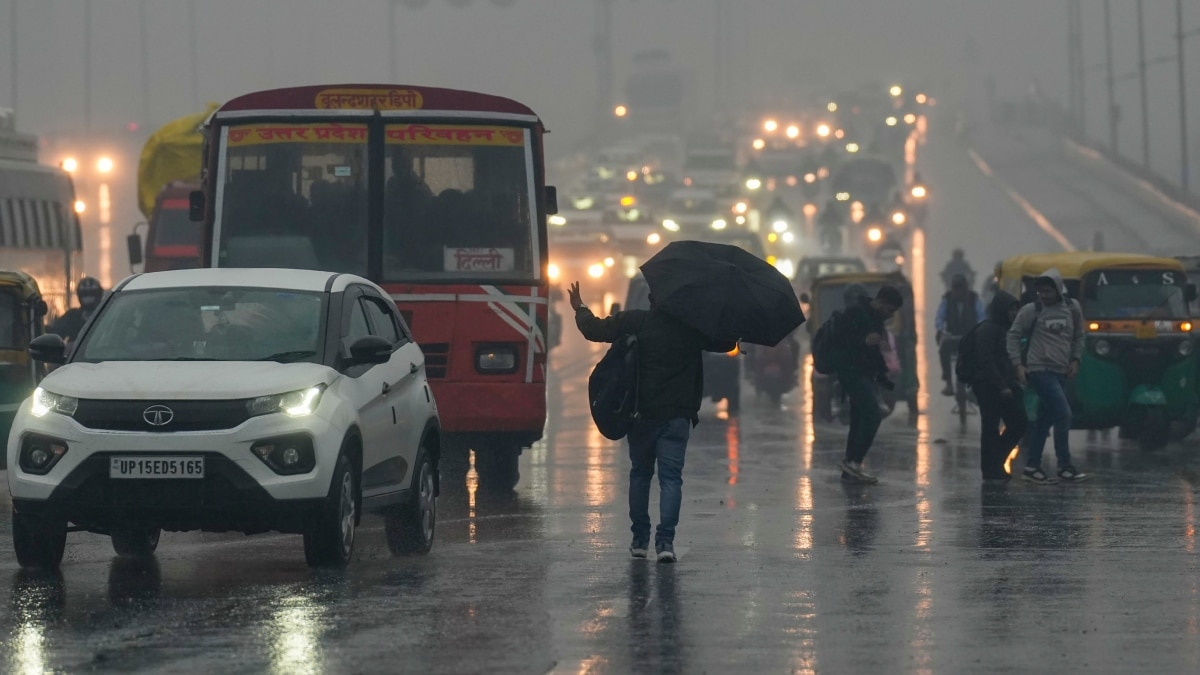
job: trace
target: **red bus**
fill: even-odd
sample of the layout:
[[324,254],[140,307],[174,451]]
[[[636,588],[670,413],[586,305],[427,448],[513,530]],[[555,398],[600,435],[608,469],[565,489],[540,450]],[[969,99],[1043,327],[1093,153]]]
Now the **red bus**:
[[204,264],[215,267],[286,267],[355,273],[375,281],[391,293],[425,355],[427,371],[450,447],[474,449],[479,478],[495,485],[516,485],[519,452],[542,437],[546,414],[546,334],[548,301],[546,217],[556,211],[556,191],[545,186],[542,121],[528,107],[506,98],[465,91],[414,86],[349,84],[290,88],[251,93],[226,103],[208,120],[203,191],[193,194],[193,217],[204,216]]

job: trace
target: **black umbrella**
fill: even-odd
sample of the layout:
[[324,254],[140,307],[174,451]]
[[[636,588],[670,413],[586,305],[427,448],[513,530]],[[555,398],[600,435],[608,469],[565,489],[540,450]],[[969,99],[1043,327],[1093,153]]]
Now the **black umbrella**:
[[714,340],[723,341],[739,340],[769,346],[776,345],[806,320],[788,279],[767,262],[736,246],[695,241],[677,241],[671,243],[641,266],[657,306]]

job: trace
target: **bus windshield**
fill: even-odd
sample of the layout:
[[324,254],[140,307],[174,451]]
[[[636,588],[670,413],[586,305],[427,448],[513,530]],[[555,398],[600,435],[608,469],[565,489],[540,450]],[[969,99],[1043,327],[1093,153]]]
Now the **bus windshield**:
[[1169,270],[1145,270],[1141,271],[1105,271],[1094,274],[1087,281],[1083,311],[1088,318],[1105,319],[1126,319],[1167,320],[1188,318],[1189,313],[1184,290],[1186,282],[1182,273]]
[[527,279],[535,276],[534,236],[535,208],[532,186],[532,165],[527,132],[517,127],[397,124],[386,126],[385,143],[387,157],[383,209],[383,278],[384,282],[474,278],[491,279]]
[[[218,221],[214,229],[220,266],[236,267],[269,265],[352,273],[367,276],[373,256],[384,282],[510,280],[536,278],[534,177],[530,133],[519,127],[454,124],[389,124],[382,127],[383,142],[373,145],[367,140],[381,128],[351,123],[322,122],[305,124],[261,123],[229,126],[226,132],[223,162],[223,188],[218,194]],[[382,251],[369,247],[371,224],[382,227]],[[375,182],[368,179],[373,166],[383,174]],[[371,159],[376,147],[383,148],[384,157]]]

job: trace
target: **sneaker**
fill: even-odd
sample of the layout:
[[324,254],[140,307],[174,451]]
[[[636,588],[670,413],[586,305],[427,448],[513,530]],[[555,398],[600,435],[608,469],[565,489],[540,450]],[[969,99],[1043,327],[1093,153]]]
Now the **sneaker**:
[[1059,479],[1065,483],[1076,483],[1085,481],[1090,477],[1085,473],[1079,472],[1072,466],[1067,466],[1059,469],[1058,474]]
[[1044,473],[1040,467],[1025,467],[1023,474],[1023,479],[1032,483],[1043,485],[1056,484],[1057,480],[1049,477]]
[[635,538],[632,542],[629,549],[630,553],[633,558],[643,559],[647,558],[648,552],[648,541]]
[[954,388],[951,384],[947,383],[941,392],[943,396],[954,396],[956,392]]
[[657,562],[662,563],[675,563],[677,559],[671,542],[659,542],[656,544]]
[[860,462],[853,462],[849,460],[843,460],[840,465],[844,475],[848,475],[859,482],[867,484],[873,484],[878,483],[878,478],[864,471]]

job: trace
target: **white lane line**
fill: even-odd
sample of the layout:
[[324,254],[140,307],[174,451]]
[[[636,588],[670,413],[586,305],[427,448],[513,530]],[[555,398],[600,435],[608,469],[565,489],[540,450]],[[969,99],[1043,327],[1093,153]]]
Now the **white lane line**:
[[1004,182],[1000,177],[995,175],[990,166],[972,149],[968,149],[968,154],[972,160],[983,174],[991,179],[1018,205],[1035,224],[1067,251],[1076,251],[1077,249],[1042,213]]

